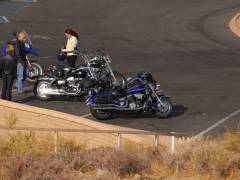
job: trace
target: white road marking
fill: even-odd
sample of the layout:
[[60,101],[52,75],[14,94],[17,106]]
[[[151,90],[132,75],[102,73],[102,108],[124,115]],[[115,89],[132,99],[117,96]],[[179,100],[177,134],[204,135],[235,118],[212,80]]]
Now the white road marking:
[[38,39],[49,40],[53,40],[51,37],[37,34],[36,34],[31,37],[34,39]]
[[30,4],[27,4],[18,9],[14,12],[16,14],[20,12],[24,9],[30,6]]
[[2,19],[2,23],[9,23],[9,20],[4,16],[0,16],[0,19]]
[[197,134],[198,135],[193,136],[192,139],[195,139],[203,137],[204,135],[211,131],[215,128],[217,127],[226,121],[240,113],[240,109],[237,110],[224,118],[220,120],[211,126]]
[[79,117],[85,118],[91,116],[90,112],[89,114],[87,114]]

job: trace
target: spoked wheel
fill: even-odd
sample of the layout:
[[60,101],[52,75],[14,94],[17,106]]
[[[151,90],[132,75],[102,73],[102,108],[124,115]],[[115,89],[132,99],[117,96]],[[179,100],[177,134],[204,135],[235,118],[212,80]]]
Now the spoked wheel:
[[115,77],[115,79],[113,79],[113,82],[114,86],[119,87],[121,89],[125,89],[127,84],[126,79],[122,74],[116,71],[113,71],[113,73]]
[[37,98],[38,99],[44,101],[45,101],[50,99],[50,96],[46,94],[45,95],[46,88],[48,88],[50,84],[49,82],[45,81],[39,81],[35,84],[34,89],[34,94]]
[[42,74],[43,74],[43,70],[41,66],[37,63],[31,63],[31,68],[27,68],[26,73],[27,75],[26,80],[31,83],[33,83],[37,81],[37,77]]
[[90,107],[90,111],[91,113],[96,119],[101,120],[106,120],[110,118],[111,118],[112,114],[111,112],[108,112],[100,110],[94,109],[91,105]]
[[159,103],[158,102],[159,111],[155,113],[156,117],[161,118],[167,118],[171,116],[172,110],[172,104],[169,98],[166,98],[162,99],[162,105]]

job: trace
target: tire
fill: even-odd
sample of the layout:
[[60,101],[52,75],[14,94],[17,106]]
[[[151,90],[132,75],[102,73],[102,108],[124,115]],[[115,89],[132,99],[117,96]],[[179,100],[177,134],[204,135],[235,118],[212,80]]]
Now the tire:
[[35,83],[37,80],[37,78],[38,76],[43,74],[43,70],[41,66],[37,63],[31,63],[32,69],[30,72],[28,68],[27,69],[26,75],[27,74],[26,80],[31,83]]
[[49,86],[50,83],[47,81],[37,81],[34,86],[34,94],[36,98],[42,101],[46,101],[50,99],[50,96],[49,95],[45,95],[45,94],[40,92],[42,91],[41,89],[47,86]]
[[116,71],[113,71],[113,73],[116,79],[116,83],[118,83],[116,85],[121,89],[125,89],[127,85],[127,82],[125,77],[123,77],[125,76],[120,73]]
[[155,113],[155,116],[159,118],[167,118],[171,116],[172,110],[172,104],[169,98],[162,98],[163,108],[160,104],[161,107],[158,112]]
[[107,120],[111,118],[112,114],[111,112],[106,112],[98,110],[92,108],[92,106],[90,106],[90,111],[93,117],[94,117],[99,120]]

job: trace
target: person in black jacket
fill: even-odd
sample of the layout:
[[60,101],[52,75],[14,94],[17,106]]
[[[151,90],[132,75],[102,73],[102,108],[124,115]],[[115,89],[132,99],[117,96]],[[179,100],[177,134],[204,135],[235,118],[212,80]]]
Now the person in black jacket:
[[13,52],[14,54],[14,49],[13,45],[8,45],[7,49],[7,53],[3,58],[0,65],[1,66],[2,74],[2,79],[3,83],[2,90],[1,99],[7,100],[11,101],[12,97],[12,88],[14,80],[16,76],[16,62],[14,59]]
[[26,34],[24,32],[20,32],[17,37],[17,39],[14,48],[15,48],[14,53],[14,57],[16,58],[17,62],[17,79],[16,84],[17,90],[19,94],[23,93],[24,79],[25,81],[26,75],[26,69],[27,65],[26,58],[25,46],[24,42],[26,39]]

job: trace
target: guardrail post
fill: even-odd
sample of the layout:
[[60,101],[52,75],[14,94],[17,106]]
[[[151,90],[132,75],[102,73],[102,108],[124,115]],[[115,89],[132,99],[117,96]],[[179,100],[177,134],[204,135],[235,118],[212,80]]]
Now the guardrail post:
[[121,141],[122,141],[121,137],[121,133],[118,133],[117,147],[119,150],[121,147]]
[[172,154],[175,153],[175,136],[171,136],[171,152]]
[[155,150],[159,150],[159,135],[156,134],[155,137],[154,144]]
[[58,131],[54,131],[54,152],[56,153],[57,152],[58,140]]

